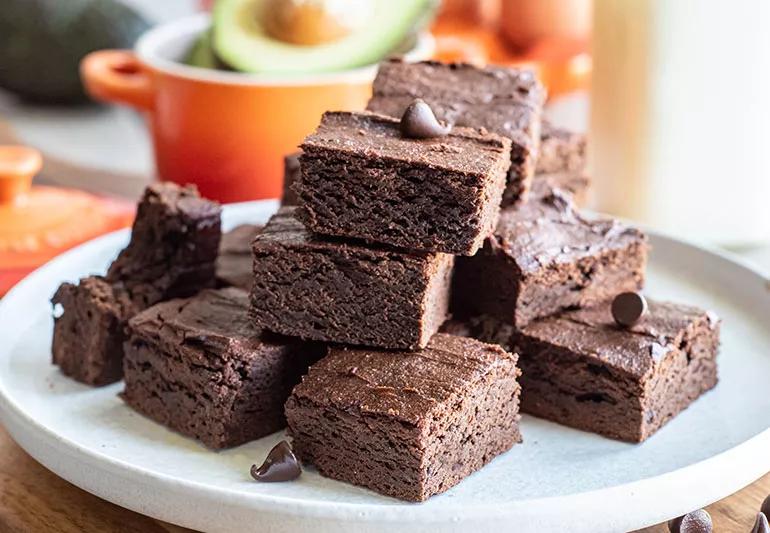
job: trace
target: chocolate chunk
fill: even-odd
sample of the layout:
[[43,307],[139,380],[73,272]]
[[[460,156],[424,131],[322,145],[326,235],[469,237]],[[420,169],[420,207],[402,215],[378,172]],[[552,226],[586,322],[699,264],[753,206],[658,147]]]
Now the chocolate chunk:
[[418,139],[423,139],[446,136],[450,131],[452,127],[448,124],[442,125],[437,119],[431,107],[423,99],[415,99],[405,110],[401,118],[400,131],[404,137]]
[[251,475],[255,480],[265,482],[281,482],[295,479],[301,475],[301,467],[288,442],[282,441],[272,448],[262,466],[251,465]]
[[644,315],[647,310],[647,303],[643,295],[638,292],[624,292],[616,296],[613,301],[611,307],[612,315],[616,323],[623,327],[629,327],[633,325]]
[[758,513],[753,527],[750,533],[770,533],[770,525],[768,522],[767,516],[762,512]]
[[700,509],[669,521],[668,528],[671,533],[712,533],[713,529],[712,521],[708,512],[702,509]]
[[766,516],[770,516],[770,494],[763,502],[760,509]]

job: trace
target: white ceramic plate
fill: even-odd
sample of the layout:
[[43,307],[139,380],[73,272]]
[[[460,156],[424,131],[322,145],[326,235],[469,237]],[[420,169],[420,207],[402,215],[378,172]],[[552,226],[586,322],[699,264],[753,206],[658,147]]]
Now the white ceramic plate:
[[[0,301],[0,411],[3,423],[23,448],[52,471],[94,494],[138,512],[195,529],[223,531],[488,531],[625,531],[657,523],[728,496],[770,470],[770,395],[767,391],[770,372],[770,295],[765,277],[725,256],[653,234],[648,294],[695,304],[717,311],[724,319],[719,385],[645,443],[631,446],[525,416],[522,423],[525,441],[449,491],[422,504],[407,504],[306,471],[296,483],[259,484],[250,480],[249,466],[262,460],[270,448],[283,437],[280,433],[229,451],[214,453],[130,411],[117,396],[122,384],[92,390],[63,377],[49,362],[52,325],[48,300],[61,281],[103,271],[129,235],[120,231],[81,246],[36,271]],[[240,222],[264,221],[277,205],[273,201],[228,206],[225,211],[226,228]]]

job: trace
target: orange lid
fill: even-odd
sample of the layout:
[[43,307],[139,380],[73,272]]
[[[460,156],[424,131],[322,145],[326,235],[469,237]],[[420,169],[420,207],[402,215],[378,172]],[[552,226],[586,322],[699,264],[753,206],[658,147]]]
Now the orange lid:
[[98,197],[81,191],[43,186],[32,186],[32,178],[42,167],[42,157],[38,151],[24,146],[0,146],[0,295],[31,271],[65,250],[105,233],[128,226],[133,218],[134,208],[132,204]]

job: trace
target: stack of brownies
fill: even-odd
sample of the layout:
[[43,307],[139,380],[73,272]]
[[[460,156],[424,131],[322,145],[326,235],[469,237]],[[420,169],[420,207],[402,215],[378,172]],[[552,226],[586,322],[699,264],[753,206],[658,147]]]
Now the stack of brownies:
[[[541,120],[545,92],[529,71],[432,62],[409,64],[394,59],[381,65],[367,112],[326,112],[316,131],[303,142],[301,155],[287,159],[287,177],[292,193],[264,228],[243,226],[223,236],[214,276],[192,297],[172,300],[166,292],[108,322],[124,336],[125,401],[140,412],[215,449],[234,446],[287,426],[297,457],[324,475],[406,500],[422,501],[449,488],[522,440],[518,409],[557,422],[630,442],[641,442],[715,384],[719,321],[713,314],[689,306],[645,301],[642,296],[648,243],[643,233],[618,221],[583,213],[577,207],[586,191],[584,138]],[[54,334],[54,359],[86,357],[82,352],[56,349],[72,325],[84,320],[84,310],[66,302]],[[193,234],[168,233],[161,224],[151,242],[193,250],[203,246]],[[149,249],[131,254],[118,282],[126,284],[156,260]],[[130,249],[142,250],[143,211],[141,204]],[[170,221],[181,209],[169,198],[162,215]],[[623,293],[642,305],[635,314],[623,308]],[[106,321],[88,316],[90,335]],[[174,272],[176,258],[167,258],[168,270]]]

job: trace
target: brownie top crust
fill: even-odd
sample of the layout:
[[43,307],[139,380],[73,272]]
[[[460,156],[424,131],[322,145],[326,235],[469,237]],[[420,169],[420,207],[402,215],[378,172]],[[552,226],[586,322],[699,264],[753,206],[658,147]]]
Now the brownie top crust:
[[397,58],[380,64],[373,88],[373,96],[366,109],[391,116],[399,116],[414,98],[423,98],[428,102],[439,120],[447,121],[457,126],[477,127],[482,125],[497,134],[531,145],[531,140],[522,135],[522,131],[529,132],[532,124],[538,117],[545,99],[545,91],[531,70],[490,66],[482,68],[466,63],[443,63],[435,61],[408,63]]
[[78,285],[63,283],[57,290],[51,300],[55,304],[64,302],[69,297],[74,298],[79,294],[85,297],[93,304],[95,309],[101,312],[110,313],[119,317],[131,316],[136,310],[128,292],[121,282],[111,283],[101,276],[89,276],[80,280]]
[[185,345],[196,349],[194,353],[209,355],[208,359],[220,361],[229,354],[238,354],[247,351],[262,350],[272,345],[279,346],[281,337],[264,332],[253,324],[248,318],[248,293],[238,288],[225,288],[217,290],[209,289],[203,290],[193,298],[170,300],[156,305],[134,316],[129,322],[129,327],[135,335],[156,341],[163,347]]
[[603,250],[623,248],[634,242],[642,242],[646,246],[646,236],[640,231],[611,218],[589,217],[578,212],[573,203],[571,195],[557,188],[552,188],[541,196],[537,196],[518,208],[502,210],[495,233],[487,241],[493,250],[500,250],[513,258],[523,273],[535,272],[550,264],[571,263],[580,258],[595,255]]
[[711,328],[718,328],[719,320],[714,314],[695,307],[673,303],[652,301],[648,299],[648,312],[634,325],[628,328],[619,327],[613,319],[609,303],[567,312],[557,316],[533,322],[521,329],[522,335],[578,353],[589,354],[605,365],[619,369],[637,377],[642,377],[655,367],[672,350],[679,349],[688,332],[704,326]]
[[218,216],[222,207],[217,203],[201,197],[194,185],[180,186],[170,182],[156,182],[147,187],[138,207],[140,213],[144,210],[156,206],[161,206],[168,215],[180,215],[191,220],[198,220],[205,217]]
[[[158,276],[157,268],[188,267],[187,264],[172,265],[175,258],[187,257],[192,261],[205,262],[214,261],[220,238],[220,223],[221,205],[201,197],[194,185],[182,186],[168,182],[157,182],[148,186],[138,204],[136,217],[132,229],[130,243],[120,253],[108,270],[107,279],[111,281],[155,281]],[[202,230],[204,243],[189,243],[185,241],[193,230]],[[194,253],[191,247],[201,249]]]
[[359,415],[385,416],[415,426],[430,422],[431,416],[439,409],[462,397],[485,375],[501,364],[515,365],[518,356],[507,352],[498,346],[486,344],[472,339],[437,333],[423,350],[412,352],[395,352],[345,348],[330,348],[328,355],[310,368],[309,372],[295,388],[293,394],[294,398],[305,398],[319,405],[329,406]]
[[509,139],[481,130],[466,128],[453,128],[449,135],[428,139],[418,139],[404,138],[400,130],[400,120],[390,117],[367,112],[326,112],[315,132],[305,139],[301,147],[303,151],[300,161],[304,160],[306,156],[319,150],[329,150],[369,158],[384,159],[407,163],[414,167],[446,170],[473,175],[485,175],[492,169],[499,167],[501,158],[510,156],[511,144]]
[[307,230],[303,224],[296,216],[299,208],[295,206],[282,206],[254,240],[254,249],[267,250],[274,248],[300,249],[322,251],[335,251],[345,255],[364,255],[368,257],[378,256],[406,260],[412,259],[422,261],[427,258],[446,255],[441,253],[396,249],[386,245],[366,244],[353,240],[330,237],[326,236],[322,237]]

